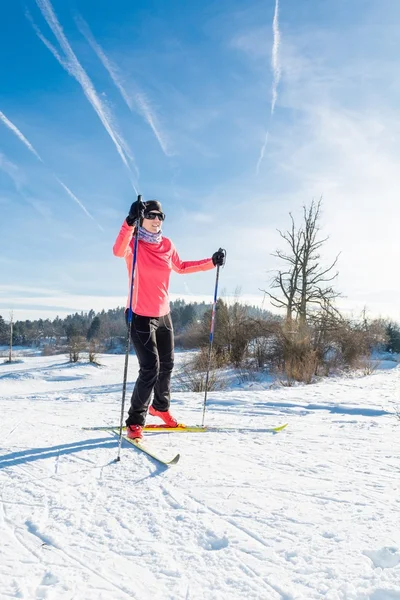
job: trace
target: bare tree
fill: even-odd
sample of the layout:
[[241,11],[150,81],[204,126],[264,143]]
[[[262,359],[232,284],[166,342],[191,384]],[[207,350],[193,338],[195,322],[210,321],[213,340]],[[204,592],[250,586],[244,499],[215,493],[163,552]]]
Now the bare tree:
[[291,324],[295,310],[296,302],[296,296],[299,285],[299,281],[301,272],[301,266],[300,259],[302,252],[303,241],[301,235],[297,232],[292,214],[289,212],[292,224],[291,230],[286,232],[278,231],[282,238],[286,241],[289,246],[289,252],[287,253],[278,249],[273,255],[286,262],[287,269],[278,271],[272,282],[272,288],[279,288],[284,298],[280,298],[264,290],[264,291],[271,299],[271,303],[278,308],[284,308],[286,312],[286,320],[287,324]]
[[335,322],[341,318],[334,306],[334,301],[340,294],[335,291],[332,284],[338,274],[335,269],[339,256],[327,267],[323,266],[320,250],[328,238],[321,237],[319,223],[322,200],[317,202],[313,200],[309,207],[303,206],[303,218],[301,224],[297,226],[290,212],[291,226],[287,232],[279,232],[286,245],[285,250],[278,250],[273,254],[284,263],[284,267],[278,271],[272,281],[272,289],[277,289],[279,293],[264,290],[274,306],[285,310],[285,319],[277,335],[275,352],[279,368],[285,373],[288,382],[295,380],[310,383],[320,367],[329,351],[330,331]]
[[278,271],[272,282],[272,288],[277,288],[281,293],[281,297],[268,291],[264,290],[275,307],[284,308],[286,312],[286,325],[290,327],[294,319],[300,329],[304,329],[308,318],[316,308],[325,311],[334,312],[333,301],[340,295],[332,286],[332,282],[339,273],[334,271],[339,255],[335,259],[327,268],[323,266],[320,252],[321,248],[328,238],[319,239],[319,221],[322,201],[321,198],[318,202],[312,201],[310,207],[303,206],[303,223],[298,229],[290,212],[291,229],[285,232],[278,231],[289,247],[287,251],[277,250],[273,255],[286,262],[286,268]]

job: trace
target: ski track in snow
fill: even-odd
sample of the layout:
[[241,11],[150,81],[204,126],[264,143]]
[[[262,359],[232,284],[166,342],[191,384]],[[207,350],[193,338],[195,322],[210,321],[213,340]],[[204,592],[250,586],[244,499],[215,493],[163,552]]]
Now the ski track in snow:
[[[333,378],[311,386],[270,389],[261,385],[210,393],[206,419],[208,425],[242,426],[244,430],[201,433],[147,433],[148,444],[167,457],[180,450],[180,464],[167,469],[123,442],[121,463],[115,463],[118,439],[104,431],[82,431],[83,426],[119,424],[123,356],[101,356],[102,367],[85,364],[70,365],[59,357],[24,357],[21,363],[0,366],[0,599],[95,600],[224,600],[228,599],[271,600],[400,600],[400,542],[399,447],[400,423],[398,417],[400,367],[379,371],[368,377]],[[196,424],[201,418],[203,394],[175,392],[172,408],[180,420]],[[136,359],[132,356],[129,369],[129,390],[133,387],[137,371]],[[289,427],[277,435],[262,430],[288,421]]]

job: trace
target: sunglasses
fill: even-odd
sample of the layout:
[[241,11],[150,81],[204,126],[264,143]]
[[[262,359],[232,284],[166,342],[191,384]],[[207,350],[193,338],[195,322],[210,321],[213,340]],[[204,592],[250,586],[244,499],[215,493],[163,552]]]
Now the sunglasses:
[[157,218],[161,221],[164,221],[165,219],[165,214],[161,212],[147,212],[149,213],[145,213],[144,216],[145,219],[154,220]]

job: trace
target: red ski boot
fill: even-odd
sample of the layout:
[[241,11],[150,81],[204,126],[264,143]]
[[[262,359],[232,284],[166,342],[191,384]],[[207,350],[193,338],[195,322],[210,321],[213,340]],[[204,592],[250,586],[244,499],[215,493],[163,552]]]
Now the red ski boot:
[[136,440],[134,439],[141,440],[143,437],[143,427],[139,425],[128,425],[127,428],[127,437],[130,439]]
[[152,405],[149,408],[149,413],[151,416],[155,416],[161,418],[167,427],[176,427],[179,425],[178,424],[177,420],[173,417],[169,411],[160,411],[156,410]]

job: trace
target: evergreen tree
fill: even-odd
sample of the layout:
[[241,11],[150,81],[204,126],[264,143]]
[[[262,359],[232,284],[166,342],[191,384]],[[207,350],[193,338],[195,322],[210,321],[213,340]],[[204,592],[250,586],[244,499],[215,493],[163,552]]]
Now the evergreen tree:
[[0,314],[0,344],[8,344],[9,340],[8,338],[9,336],[9,330],[2,316]]
[[390,322],[386,328],[386,333],[388,340],[386,346],[387,351],[396,353],[400,353],[400,327],[397,323]]
[[183,328],[187,326],[194,321],[196,314],[195,306],[192,304],[188,304],[183,307],[181,313],[181,324]]
[[99,339],[100,335],[101,322],[100,318],[97,316],[93,318],[86,337],[88,341],[96,340]]

